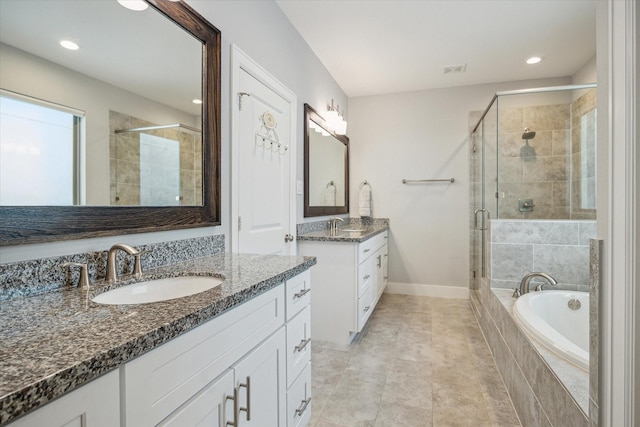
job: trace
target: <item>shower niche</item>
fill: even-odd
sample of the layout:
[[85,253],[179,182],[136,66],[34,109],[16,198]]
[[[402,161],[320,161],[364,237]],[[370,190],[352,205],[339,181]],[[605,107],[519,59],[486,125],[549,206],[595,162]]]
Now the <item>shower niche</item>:
[[184,124],[156,124],[123,114],[110,111],[110,205],[115,206],[202,206],[202,139],[200,130]]

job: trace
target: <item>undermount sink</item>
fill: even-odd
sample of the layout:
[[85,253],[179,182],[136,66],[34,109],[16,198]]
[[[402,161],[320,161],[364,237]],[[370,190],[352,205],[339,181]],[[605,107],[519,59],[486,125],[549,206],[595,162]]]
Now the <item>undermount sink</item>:
[[340,229],[337,231],[344,232],[356,233],[361,233],[365,231],[366,230],[360,229]]
[[193,295],[213,288],[220,285],[224,279],[208,276],[183,276],[178,277],[159,279],[140,282],[120,287],[100,294],[91,299],[94,302],[104,304],[137,304],[164,301]]

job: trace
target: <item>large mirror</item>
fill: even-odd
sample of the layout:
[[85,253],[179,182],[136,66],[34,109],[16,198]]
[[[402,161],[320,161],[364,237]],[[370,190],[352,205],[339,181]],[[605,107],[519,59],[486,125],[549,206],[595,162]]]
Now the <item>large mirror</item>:
[[[0,4],[0,70],[1,148],[0,245],[7,245],[215,225],[220,224],[220,32],[182,1],[150,0],[139,2],[146,10],[135,11],[124,7],[118,1],[2,0]],[[64,49],[58,44],[63,40],[76,43],[75,50]]]
[[304,143],[305,181],[304,206],[304,216],[309,217],[342,214],[348,213],[349,199],[349,141],[346,136],[335,134],[316,110],[305,103]]

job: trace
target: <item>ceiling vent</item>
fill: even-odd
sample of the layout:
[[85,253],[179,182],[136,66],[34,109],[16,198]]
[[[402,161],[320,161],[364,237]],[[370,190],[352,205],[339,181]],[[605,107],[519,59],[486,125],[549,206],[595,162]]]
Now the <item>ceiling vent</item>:
[[457,73],[462,73],[466,71],[467,65],[468,64],[463,64],[461,65],[457,65],[447,66],[443,68],[443,70],[444,74]]

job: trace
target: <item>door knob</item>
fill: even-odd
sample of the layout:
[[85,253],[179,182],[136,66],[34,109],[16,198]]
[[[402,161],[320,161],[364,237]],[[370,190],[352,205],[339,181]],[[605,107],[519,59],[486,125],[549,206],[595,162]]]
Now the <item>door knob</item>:
[[294,240],[294,236],[290,234],[286,234],[284,238],[285,242],[290,242]]

